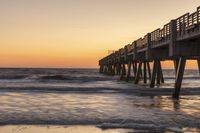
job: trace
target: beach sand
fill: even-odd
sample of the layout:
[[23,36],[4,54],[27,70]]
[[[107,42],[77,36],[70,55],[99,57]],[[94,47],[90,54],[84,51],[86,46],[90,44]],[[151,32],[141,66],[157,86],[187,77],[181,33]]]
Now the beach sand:
[[[57,125],[59,126],[53,125],[8,125],[6,126],[0,126],[0,133],[154,133],[158,132],[159,133],[161,131],[145,130],[126,129],[102,129],[95,126],[90,125],[86,126],[81,125],[71,126],[65,126]],[[162,131],[162,133],[199,133],[200,131],[199,129],[191,128],[185,128],[181,130],[177,128],[172,128],[165,131]]]
[[8,126],[1,126],[0,129],[0,133],[87,133],[85,132],[90,133],[122,133],[139,132],[145,132],[143,129],[143,131],[127,129],[113,129],[103,130],[94,126],[63,126],[49,125],[44,126],[40,125],[41,126],[31,125],[12,125]]

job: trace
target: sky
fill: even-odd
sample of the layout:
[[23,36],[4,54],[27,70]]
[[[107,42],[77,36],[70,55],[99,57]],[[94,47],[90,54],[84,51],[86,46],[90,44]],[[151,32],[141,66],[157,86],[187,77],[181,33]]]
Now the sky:
[[[143,36],[147,33],[161,27],[172,19],[180,16],[188,12],[194,12],[200,4],[200,0],[0,0],[0,67],[66,67],[89,68],[98,67],[98,60],[107,55],[109,50],[117,50],[127,44]],[[191,68],[196,68],[196,63],[191,61],[188,66]],[[168,68],[173,65],[170,63],[164,63],[164,67]]]

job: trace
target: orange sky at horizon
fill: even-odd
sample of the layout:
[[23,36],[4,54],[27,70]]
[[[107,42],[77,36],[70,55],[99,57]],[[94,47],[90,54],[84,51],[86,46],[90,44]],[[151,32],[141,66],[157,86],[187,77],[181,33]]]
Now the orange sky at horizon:
[[[200,1],[195,0],[191,2],[187,0],[170,0],[166,1],[162,0],[152,0],[154,1],[139,0],[61,0],[0,0],[0,67],[54,67],[63,68],[67,67],[86,68],[98,68],[98,60],[107,55],[109,50],[116,50],[133,41],[141,37],[147,33],[168,23],[171,19],[176,18],[185,13],[195,11]],[[196,62],[188,62],[188,68],[197,68]],[[173,64],[168,62],[163,64],[165,68],[173,68]]]

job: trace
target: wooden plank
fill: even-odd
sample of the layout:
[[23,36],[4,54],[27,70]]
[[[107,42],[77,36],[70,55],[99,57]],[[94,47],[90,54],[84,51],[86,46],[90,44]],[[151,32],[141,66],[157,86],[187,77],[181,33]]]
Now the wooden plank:
[[142,62],[139,62],[139,63],[136,76],[135,80],[135,84],[138,84],[139,82],[140,77],[142,69]]
[[186,61],[186,59],[182,57],[180,57],[177,71],[176,75],[175,88],[173,95],[173,98],[178,99],[179,98],[181,86],[184,73]]
[[156,69],[157,65],[157,62],[159,62],[155,60],[153,64],[153,69],[151,81],[150,86],[150,88],[153,88],[155,86],[155,82],[157,71],[157,67]]

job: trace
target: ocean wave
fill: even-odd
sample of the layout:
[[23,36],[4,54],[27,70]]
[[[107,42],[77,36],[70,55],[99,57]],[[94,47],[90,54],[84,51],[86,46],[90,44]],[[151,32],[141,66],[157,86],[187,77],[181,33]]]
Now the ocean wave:
[[[173,88],[143,88],[137,87],[139,88],[134,87],[134,89],[130,87],[127,87],[121,88],[119,83],[119,87],[109,86],[111,87],[88,87],[84,86],[80,87],[41,87],[0,87],[0,92],[18,92],[18,93],[22,92],[27,92],[46,93],[78,93],[82,94],[87,93],[85,94],[105,93],[109,94],[110,93],[122,93],[137,96],[171,96],[171,95],[174,90]],[[195,87],[197,88],[182,88],[181,93],[181,95],[200,95],[200,91],[199,87]]]
[[[112,77],[98,74],[97,73],[93,74],[70,74],[72,73],[68,74],[46,74],[42,73],[44,74],[0,74],[0,79],[34,79],[38,80],[36,79],[43,80],[107,80],[112,79]],[[192,76],[186,75],[185,74],[184,79],[200,79],[200,77],[198,76]],[[164,79],[175,79],[175,77],[173,76],[166,75],[168,76],[164,76]],[[116,77],[120,77],[118,76],[113,76]]]
[[62,75],[46,75],[44,76],[38,77],[39,79],[48,80],[71,80],[72,78]]
[[119,119],[89,119],[85,120],[81,119],[76,119],[78,120],[64,118],[54,119],[50,117],[49,119],[44,119],[40,118],[36,119],[25,119],[23,118],[15,120],[14,118],[7,119],[3,120],[0,121],[0,125],[24,125],[22,124],[29,125],[75,125],[96,125],[96,127],[103,129],[111,129],[122,128],[140,130],[147,130],[153,132],[173,131],[180,132],[187,127],[188,128],[194,128],[199,130],[200,128],[200,121],[192,121],[192,123],[190,118],[183,118],[185,119],[177,123],[171,122],[173,123],[169,123],[168,124],[169,120],[165,122],[161,121],[154,122],[153,120],[151,121],[145,120]]
[[29,75],[23,74],[19,75],[21,74],[14,75],[16,74],[9,74],[5,75],[0,75],[0,79],[24,79],[28,77],[29,77]]
[[103,77],[99,75],[96,76],[92,75],[94,76],[88,75],[89,76],[85,75],[78,75],[74,76],[66,75],[46,75],[42,76],[39,76],[37,79],[41,80],[40,81],[55,80],[61,80],[70,81],[68,80],[75,81],[83,82],[90,81],[103,81],[110,80],[110,77]]
[[37,83],[42,82],[49,83],[47,82],[55,83],[53,82],[60,83],[80,83],[85,82],[102,81],[109,81],[113,78],[100,75],[73,75],[75,76],[59,74],[47,75],[29,75],[23,74],[19,75],[14,74],[14,75],[9,74],[7,75],[0,75],[0,81],[3,82],[6,80],[12,82],[16,80],[16,82],[32,82]]

